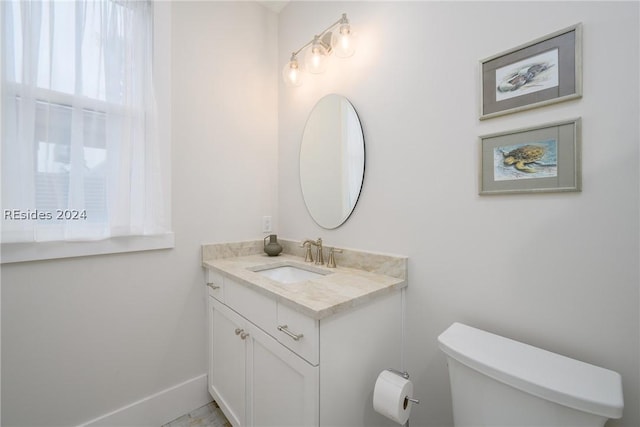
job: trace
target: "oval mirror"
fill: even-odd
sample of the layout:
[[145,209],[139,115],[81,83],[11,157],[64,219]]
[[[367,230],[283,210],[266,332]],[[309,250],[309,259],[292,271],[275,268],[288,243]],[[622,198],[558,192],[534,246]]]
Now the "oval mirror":
[[316,223],[325,229],[334,229],[344,223],[354,210],[361,190],[364,177],[365,155],[364,138],[360,121],[352,104],[343,96],[331,94],[319,100],[309,115],[304,131],[300,151],[300,179],[303,196],[307,209]]

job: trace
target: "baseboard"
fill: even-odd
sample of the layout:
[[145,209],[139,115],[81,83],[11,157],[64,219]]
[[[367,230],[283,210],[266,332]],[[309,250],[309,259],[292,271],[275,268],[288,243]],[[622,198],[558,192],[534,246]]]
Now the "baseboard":
[[209,403],[212,399],[207,390],[207,375],[204,374],[173,386],[82,424],[77,427],[100,427],[131,426],[142,427],[146,426],[159,427],[191,411]]

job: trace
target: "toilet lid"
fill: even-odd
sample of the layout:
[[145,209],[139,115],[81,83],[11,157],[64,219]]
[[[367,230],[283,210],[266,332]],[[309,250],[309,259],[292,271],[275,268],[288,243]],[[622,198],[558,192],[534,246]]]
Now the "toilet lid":
[[586,412],[612,418],[622,417],[623,403],[621,376],[616,372],[592,365],[459,323],[454,323],[438,337],[439,347],[444,353],[469,367],[494,379],[531,394],[562,405]]

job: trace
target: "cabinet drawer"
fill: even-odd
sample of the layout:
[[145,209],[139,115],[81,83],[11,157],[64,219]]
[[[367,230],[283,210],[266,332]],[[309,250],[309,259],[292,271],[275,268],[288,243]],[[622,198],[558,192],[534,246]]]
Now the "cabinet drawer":
[[209,296],[210,296],[224,303],[224,281],[223,276],[216,272],[208,269],[207,271],[206,278]]
[[276,328],[276,301],[225,276],[224,285],[224,294],[225,304],[265,331],[269,333]]
[[319,361],[319,325],[318,321],[296,311],[281,303],[277,303],[277,325],[275,329],[272,333],[280,342],[313,365],[318,365]]

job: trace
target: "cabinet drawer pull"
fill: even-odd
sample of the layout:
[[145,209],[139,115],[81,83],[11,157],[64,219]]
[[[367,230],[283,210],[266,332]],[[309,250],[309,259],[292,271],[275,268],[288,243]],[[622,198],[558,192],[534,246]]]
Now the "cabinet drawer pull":
[[276,327],[279,331],[283,332],[293,339],[293,340],[297,341],[304,336],[302,333],[298,334],[295,334],[289,331],[287,325],[280,325]]
[[244,332],[244,330],[240,328],[236,328],[234,332],[235,332],[235,335],[239,335]]
[[219,289],[220,287],[221,286],[214,284],[216,283],[210,282],[208,284],[207,282],[207,287],[208,285],[211,289],[216,290],[214,289]]
[[249,335],[249,333],[243,332],[240,334],[240,338],[243,340],[245,340]]

